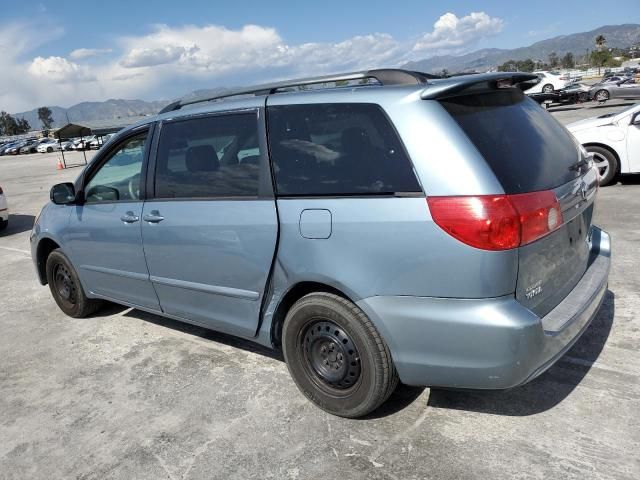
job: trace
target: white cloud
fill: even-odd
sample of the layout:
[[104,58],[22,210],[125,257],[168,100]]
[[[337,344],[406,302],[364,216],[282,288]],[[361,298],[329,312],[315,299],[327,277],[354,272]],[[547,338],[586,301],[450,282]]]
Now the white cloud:
[[52,56],[46,58],[40,57],[36,57],[31,63],[28,68],[28,72],[32,75],[39,78],[43,81],[52,81],[58,83],[83,82],[96,80],[96,77],[89,72],[87,67],[83,67],[62,57]]
[[473,12],[466,16],[458,17],[452,13],[447,13],[443,15],[435,22],[433,31],[425,34],[417,41],[413,49],[414,52],[438,54],[451,53],[456,54],[476,47],[478,41],[497,34],[502,30],[504,22],[501,18],[491,17],[484,12]]
[[102,49],[94,48],[80,48],[72,51],[69,55],[70,58],[77,60],[83,59],[100,55],[110,53],[114,50],[107,48]]
[[399,40],[386,33],[374,33],[356,36],[335,42],[287,43],[273,27],[249,25],[234,29],[216,25],[152,26],[150,33],[116,38],[110,48],[78,48],[66,56],[37,56],[32,53],[37,47],[63,34],[54,22],[0,25],[0,87],[0,108],[15,112],[43,105],[69,105],[82,101],[112,98],[142,98],[147,99],[172,98],[195,89],[258,83],[283,78],[382,67],[395,67],[409,60],[447,52],[458,53],[476,46],[478,41],[501,31],[503,21],[481,12],[475,12],[460,18],[450,12],[442,16],[434,23],[433,31],[424,34],[414,41]]

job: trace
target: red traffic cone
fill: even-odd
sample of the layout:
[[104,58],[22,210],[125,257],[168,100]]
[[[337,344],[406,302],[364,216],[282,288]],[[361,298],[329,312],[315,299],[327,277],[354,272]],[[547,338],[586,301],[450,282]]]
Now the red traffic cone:
[[64,167],[60,158],[58,158],[57,166],[57,170],[61,170],[65,168]]

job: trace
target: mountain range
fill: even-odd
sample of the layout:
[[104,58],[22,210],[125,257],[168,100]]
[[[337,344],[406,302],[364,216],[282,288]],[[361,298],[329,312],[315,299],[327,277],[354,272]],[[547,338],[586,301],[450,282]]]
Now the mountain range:
[[446,69],[451,72],[468,71],[472,70],[483,71],[502,64],[509,60],[524,60],[530,58],[534,60],[538,59],[546,61],[550,53],[555,52],[561,57],[570,51],[575,56],[584,55],[587,51],[595,49],[595,38],[599,35],[603,35],[606,40],[606,46],[612,48],[625,48],[640,43],[640,24],[624,24],[603,26],[591,31],[559,36],[537,42],[529,46],[512,49],[487,48],[458,56],[448,55],[431,57],[426,59],[410,62],[401,67],[429,73],[436,73]]
[[[528,58],[546,60],[552,51],[561,56],[569,52],[577,56],[585,54],[589,50],[594,50],[596,36],[604,35],[607,47],[626,48],[640,43],[640,24],[604,25],[591,31],[559,36],[537,42],[529,46],[511,49],[488,48],[457,56],[450,55],[436,56],[421,60],[407,63],[401,67],[430,73],[437,73],[445,69],[451,72],[474,71],[484,71],[510,60],[524,60]],[[54,127],[60,127],[69,122],[97,121],[113,121],[120,123],[128,117],[137,117],[156,113],[170,101],[153,101],[112,99],[102,102],[83,102],[68,108],[54,106],[50,107],[54,121]],[[26,112],[16,113],[14,117],[25,118],[34,129],[40,128],[41,124],[38,118],[37,109]],[[216,89],[192,91],[182,98],[195,98],[206,93],[216,94],[227,90],[221,87]]]

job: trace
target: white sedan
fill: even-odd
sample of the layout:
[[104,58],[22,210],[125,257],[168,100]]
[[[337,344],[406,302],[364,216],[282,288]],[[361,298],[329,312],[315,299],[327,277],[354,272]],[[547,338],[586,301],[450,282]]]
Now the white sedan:
[[54,140],[49,140],[51,141],[44,141],[39,144],[37,148],[37,152],[42,153],[50,153],[54,151],[58,151],[60,150],[60,146],[58,142]]
[[587,151],[593,154],[594,161],[600,173],[600,185],[606,185],[611,183],[617,174],[640,173],[640,103],[621,111],[579,121],[567,125],[568,129]]
[[9,218],[9,212],[7,203],[6,198],[3,191],[0,185],[0,230],[4,230],[7,227]]
[[536,71],[532,73],[537,76],[539,81],[532,87],[524,92],[528,94],[535,93],[551,93],[556,90],[560,90],[569,86],[577,80],[572,80],[569,74],[561,74],[560,72],[550,71]]

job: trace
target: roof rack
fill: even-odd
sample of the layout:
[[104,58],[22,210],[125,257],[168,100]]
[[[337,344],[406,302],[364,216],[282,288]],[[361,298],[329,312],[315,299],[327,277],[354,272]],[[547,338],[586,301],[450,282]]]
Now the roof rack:
[[204,96],[186,100],[177,100],[164,107],[159,113],[160,114],[181,109],[184,106],[236,96],[245,95],[267,95],[276,93],[284,89],[312,85],[350,81],[372,79],[383,85],[414,85],[427,83],[428,79],[437,79],[442,77],[421,72],[398,69],[375,69],[366,71],[314,77],[285,81],[232,90],[213,96]]

